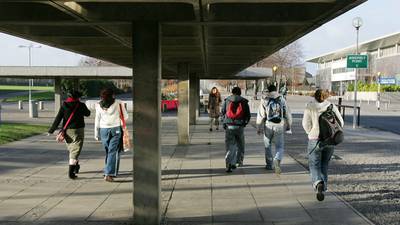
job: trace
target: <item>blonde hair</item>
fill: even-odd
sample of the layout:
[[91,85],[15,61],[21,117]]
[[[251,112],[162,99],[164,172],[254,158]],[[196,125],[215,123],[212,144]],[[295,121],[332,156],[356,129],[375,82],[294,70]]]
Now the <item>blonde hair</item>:
[[314,95],[314,99],[315,98],[317,102],[321,103],[325,101],[325,100],[329,98],[329,91],[327,90],[320,89],[316,90],[316,91]]

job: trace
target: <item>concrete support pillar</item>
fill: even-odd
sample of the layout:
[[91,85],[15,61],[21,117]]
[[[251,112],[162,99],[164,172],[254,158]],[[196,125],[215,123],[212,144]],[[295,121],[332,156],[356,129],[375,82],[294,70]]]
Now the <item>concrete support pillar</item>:
[[54,107],[55,114],[56,116],[61,106],[62,102],[62,97],[61,82],[61,78],[55,78],[54,83],[55,98]]
[[161,95],[160,88],[161,76],[160,33],[158,22],[139,22],[133,24],[133,70],[133,131],[133,135],[135,150],[135,156],[133,161],[134,167],[134,176],[133,180],[134,186],[134,223],[137,225],[159,225],[161,216],[161,191],[160,187],[161,179],[161,165],[160,142],[161,116],[160,103]]
[[190,90],[189,81],[189,67],[188,63],[178,63],[178,79],[179,77],[178,86],[178,101],[179,101],[177,122],[178,128],[178,145],[184,145],[189,144],[189,88]]
[[195,125],[199,115],[199,104],[200,98],[199,94],[200,90],[200,79],[195,75],[194,75],[190,77],[190,83],[189,81],[190,91],[189,95],[190,99],[189,105],[190,113],[190,125]]

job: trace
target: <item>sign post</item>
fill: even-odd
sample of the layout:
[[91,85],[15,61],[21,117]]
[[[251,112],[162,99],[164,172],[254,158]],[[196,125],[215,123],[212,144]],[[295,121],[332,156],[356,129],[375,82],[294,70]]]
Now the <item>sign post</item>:
[[[347,68],[354,68],[355,70],[354,90],[354,103],[353,122],[353,127],[355,130],[356,126],[357,108],[357,83],[358,69],[361,68],[368,68],[368,55],[362,55],[358,54],[358,37],[357,40],[357,54],[355,55],[348,55],[347,58]],[[358,33],[358,28],[357,30],[357,35]]]

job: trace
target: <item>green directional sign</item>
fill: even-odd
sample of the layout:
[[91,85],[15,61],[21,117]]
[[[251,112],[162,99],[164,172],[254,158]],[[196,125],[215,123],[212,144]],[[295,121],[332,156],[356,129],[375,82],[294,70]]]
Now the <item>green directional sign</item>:
[[368,55],[348,55],[347,58],[347,68],[368,68]]

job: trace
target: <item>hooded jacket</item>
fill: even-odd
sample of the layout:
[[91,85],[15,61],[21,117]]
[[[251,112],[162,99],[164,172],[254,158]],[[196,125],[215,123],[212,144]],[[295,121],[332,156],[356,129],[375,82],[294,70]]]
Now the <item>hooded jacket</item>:
[[332,109],[339,121],[342,127],[343,125],[344,127],[344,122],[336,105],[328,101],[327,100],[321,103],[320,103],[315,100],[312,101],[308,103],[307,103],[302,122],[303,127],[305,131],[308,135],[309,140],[318,140],[320,131],[319,128],[319,117],[331,104],[333,105],[333,109]]
[[[224,101],[221,112],[223,116],[223,124],[228,125],[246,126],[249,122],[251,118],[251,116],[250,109],[248,104],[248,100],[238,95],[232,95],[228,97],[224,100]],[[227,111],[227,107],[228,107],[230,102],[242,102],[242,106],[244,111],[244,118],[241,120],[233,120],[229,118],[228,119],[226,115]]]
[[71,114],[75,108],[78,103],[79,105],[77,109],[67,128],[74,129],[83,128],[85,127],[84,118],[90,116],[90,112],[86,105],[78,100],[76,101],[68,101],[64,102],[62,106],[61,106],[57,115],[53,123],[48,132],[48,133],[52,133],[57,129],[62,119],[63,123],[63,127],[69,118]]
[[[287,104],[286,101],[283,96],[278,93],[278,92],[274,91],[267,94],[266,98],[261,101],[260,104],[257,115],[256,125],[257,124],[259,130],[263,129],[264,124],[269,127],[276,126],[282,127],[286,125],[286,129],[289,130],[291,129],[292,121],[292,117],[290,109]],[[267,120],[268,116],[268,111],[267,107],[269,99],[275,99],[277,98],[280,97],[283,109],[283,118],[281,122],[279,123],[274,123],[270,122]]]

